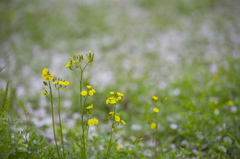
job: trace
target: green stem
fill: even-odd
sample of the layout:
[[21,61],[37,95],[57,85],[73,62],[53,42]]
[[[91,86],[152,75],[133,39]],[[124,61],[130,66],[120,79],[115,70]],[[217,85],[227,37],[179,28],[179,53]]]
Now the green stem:
[[113,115],[112,122],[111,130],[109,143],[107,153],[107,157],[106,158],[108,159],[109,157],[112,144],[112,139],[113,133],[115,126],[115,117],[114,117],[116,109],[116,105],[114,105],[114,111]]
[[63,139],[62,128],[61,119],[60,106],[60,98],[61,100],[60,95],[60,90],[58,90],[58,114],[59,118],[60,130],[61,144],[62,144],[63,152],[62,151],[63,155],[63,158],[65,159],[65,155],[64,150],[65,152],[64,147]]
[[50,91],[50,96],[51,106],[52,116],[52,120],[53,130],[55,143],[57,151],[58,157],[60,159],[60,155],[57,143],[56,134],[55,127],[54,114],[53,101],[52,90],[50,80],[48,83]]
[[[80,99],[80,110],[81,118],[82,134],[82,155],[84,156],[81,156],[85,159],[86,157],[86,152],[85,139],[85,135],[84,120],[84,112],[83,101],[81,93],[79,97]],[[80,78],[79,84],[80,86],[80,93],[82,92],[83,86],[83,71],[85,70],[81,69]]]

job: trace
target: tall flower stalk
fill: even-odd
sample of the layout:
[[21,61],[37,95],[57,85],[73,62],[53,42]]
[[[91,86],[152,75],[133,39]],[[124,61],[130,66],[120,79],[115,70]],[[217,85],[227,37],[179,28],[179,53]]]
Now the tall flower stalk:
[[[63,80],[59,78],[57,78],[53,75],[49,73],[48,69],[44,68],[42,72],[42,77],[43,77],[45,81],[43,82],[45,86],[47,86],[48,87],[50,92],[49,95],[51,105],[52,119],[53,131],[55,144],[57,152],[58,158],[63,158],[65,159],[65,154],[63,138],[62,129],[61,115],[60,108],[60,103],[61,95],[60,97],[61,92],[66,86],[70,84],[68,81]],[[59,149],[57,142],[56,130],[55,125],[54,105],[53,100],[53,95],[52,86],[50,81],[52,81],[52,83],[58,91],[58,106],[57,104],[58,111],[58,115],[60,130],[60,135],[62,147],[63,150],[62,153],[63,156],[61,157]],[[42,94],[42,95],[46,95],[48,98],[48,92],[45,88]]]
[[[84,108],[85,102],[87,98],[88,93],[87,91],[83,91],[83,77],[84,71],[88,65],[89,64],[93,62],[94,56],[95,56],[94,51],[90,50],[88,54],[87,55],[87,61],[85,61],[83,55],[80,53],[79,52],[77,56],[75,53],[73,57],[70,57],[70,60],[65,67],[67,67],[74,72],[79,82],[79,89],[80,93],[79,98],[79,105],[81,117],[81,132],[82,130],[81,137],[81,156],[84,159],[88,158],[87,157],[87,152],[86,145],[88,138],[87,136],[88,132],[85,132],[86,128],[86,123],[84,120],[85,110]],[[86,99],[84,100],[83,101],[83,96]]]
[[[110,157],[111,148],[113,144],[113,134],[115,130],[115,128],[117,124],[119,125],[124,124],[124,125],[126,124],[124,120],[121,120],[120,116],[116,115],[116,107],[118,103],[122,100],[123,96],[123,94],[119,92],[115,93],[114,92],[110,92],[111,97],[110,97],[106,100],[106,104],[108,104],[112,105],[113,109],[113,111],[109,112],[110,117],[109,118],[110,122],[111,120],[111,125],[110,136],[109,143],[107,149],[106,158],[109,159]],[[119,144],[116,148],[118,151],[120,148]]]

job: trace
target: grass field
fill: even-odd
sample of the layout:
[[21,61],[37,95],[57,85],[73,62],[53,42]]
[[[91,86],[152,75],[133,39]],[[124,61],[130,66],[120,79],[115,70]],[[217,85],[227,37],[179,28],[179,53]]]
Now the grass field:
[[[186,0],[169,1],[165,0],[100,0],[73,0],[65,1],[45,0],[39,1],[17,0],[1,0],[0,5],[0,67],[5,67],[0,73],[0,86],[1,90],[0,103],[1,107],[0,140],[0,158],[131,158],[184,158],[194,159],[217,158],[240,158],[240,73],[240,1],[236,0],[200,0],[196,1]],[[73,53],[81,53],[85,58],[89,50],[95,50],[94,62],[88,65],[84,71],[84,80],[82,84],[82,90],[86,89],[86,85],[91,85],[96,91],[93,97],[89,97],[85,105],[79,106],[79,100],[87,98],[80,95],[79,81],[74,72],[65,67]],[[48,68],[51,73],[70,82],[58,99],[56,89],[50,100],[41,94],[44,87],[42,75],[43,68]],[[110,91],[123,93],[123,98],[115,104],[106,104],[106,100],[111,96]],[[58,147],[55,142],[52,126],[52,110],[51,99],[55,101],[54,106],[57,140]],[[108,114],[114,109],[127,124],[118,123],[117,119]],[[83,113],[82,108],[91,103],[94,105],[94,112]],[[61,129],[58,119],[57,102],[61,98]],[[99,123],[93,126],[87,124],[87,118],[97,118]],[[88,133],[84,136],[83,128],[85,123]],[[62,129],[65,151],[60,136]],[[151,96],[157,96],[159,100],[154,100]],[[152,109],[158,107],[158,113]],[[157,123],[155,128],[151,123]],[[59,155],[57,150],[64,153]],[[113,134],[112,141],[109,137]]]

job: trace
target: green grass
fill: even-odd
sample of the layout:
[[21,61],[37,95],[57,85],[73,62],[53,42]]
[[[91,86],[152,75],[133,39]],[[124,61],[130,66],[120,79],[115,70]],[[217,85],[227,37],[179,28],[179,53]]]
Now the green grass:
[[[14,134],[14,137],[6,137],[1,147],[0,156],[6,151],[11,157],[31,155],[26,152],[33,152],[34,156],[47,158],[56,153],[52,144],[53,138],[50,132],[51,125],[48,121],[43,126],[37,127],[38,123],[44,119],[51,116],[51,109],[45,98],[41,97],[42,87],[41,72],[43,68],[49,68],[51,72],[73,83],[77,82],[73,74],[64,68],[73,52],[85,52],[90,49],[96,51],[95,62],[87,69],[84,85],[90,84],[97,90],[97,94],[89,102],[95,105],[95,115],[101,125],[96,127],[95,131],[103,140],[108,139],[108,135],[101,127],[105,127],[106,117],[110,109],[105,103],[110,91],[120,91],[125,95],[119,107],[119,113],[127,123],[119,132],[118,140],[122,142],[122,146],[126,147],[130,139],[134,140],[143,137],[144,139],[139,142],[141,146],[135,146],[132,150],[120,151],[112,156],[123,155],[127,152],[133,156],[138,152],[146,157],[153,157],[153,151],[149,144],[153,137],[161,140],[165,158],[239,158],[240,129],[239,124],[240,113],[239,109],[240,77],[238,73],[240,69],[239,36],[239,1],[233,0],[231,3],[223,0],[217,1],[213,0],[189,1],[179,0],[170,2],[166,0],[156,1],[133,0],[129,1],[112,0],[92,1],[25,1],[5,1],[0,1],[0,67],[6,66],[0,74],[1,98],[1,115],[7,113],[1,119],[1,133]],[[66,142],[69,146],[71,137],[66,131],[70,129],[69,123],[73,122],[72,132],[78,134],[80,121],[72,117],[80,112],[77,105],[79,94],[75,83],[64,90],[62,113],[64,119],[63,128]],[[150,128],[147,120],[152,119],[152,109],[151,98],[152,94],[162,98],[169,98],[160,108],[158,119],[159,126],[159,132],[155,135]],[[28,121],[25,120],[24,112],[17,103],[20,101],[26,105]],[[70,158],[74,158],[73,148],[66,146]],[[22,137],[28,133],[30,138],[22,143]],[[105,146],[102,140],[92,141]],[[141,125],[139,129],[132,129],[137,125]],[[229,100],[233,101],[233,105],[228,104]],[[28,151],[23,145],[28,144]],[[31,129],[25,127],[31,124]],[[22,146],[22,151],[16,148]],[[73,141],[77,140],[72,135]],[[136,158],[144,158],[142,155]],[[7,93],[7,103],[5,90]]]

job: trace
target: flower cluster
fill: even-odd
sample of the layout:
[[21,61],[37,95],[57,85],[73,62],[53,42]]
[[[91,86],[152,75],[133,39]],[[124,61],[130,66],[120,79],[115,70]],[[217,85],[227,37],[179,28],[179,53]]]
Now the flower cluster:
[[[84,61],[84,57],[83,56],[81,53],[76,54],[74,53],[73,57],[70,57],[70,61],[67,63],[65,67],[69,68],[70,70],[74,70],[76,68],[81,68],[82,66],[82,61]],[[87,64],[90,63],[92,63],[94,59],[95,53],[94,51],[90,50],[89,49],[89,53],[85,56],[87,56]]]
[[[157,102],[158,104],[159,97],[155,96],[151,96],[154,106],[154,108],[152,109],[155,114],[159,113],[159,108],[157,108]],[[150,122],[149,125],[150,123],[150,128],[153,129],[155,129],[157,126],[158,125],[154,122]],[[161,103],[165,103],[163,102],[166,101],[168,98],[169,97],[165,97],[164,100],[160,100]]]
[[86,86],[88,90],[87,91],[85,90],[80,92],[81,95],[83,96],[87,96],[87,95],[91,96],[95,94],[96,93],[95,89],[93,89],[91,85],[88,85]]
[[121,120],[121,117],[117,115],[114,115],[114,112],[109,112],[109,114],[110,114],[112,118],[114,118],[115,121],[119,123],[117,124],[121,124],[126,125],[126,122],[123,120]]
[[119,92],[115,93],[114,92],[110,92],[110,95],[113,95],[106,100],[106,104],[110,104],[113,105],[117,104],[117,102],[121,101],[123,97],[123,94]]
[[46,68],[45,67],[42,71],[42,76],[45,81],[49,81],[55,77],[53,74],[50,74],[48,69]]
[[66,81],[60,78],[54,78],[52,84],[54,84],[54,85],[57,89],[64,88],[70,84],[70,82],[68,81]]
[[95,118],[90,119],[88,121],[88,125],[90,126],[97,125],[98,124],[98,120]]

